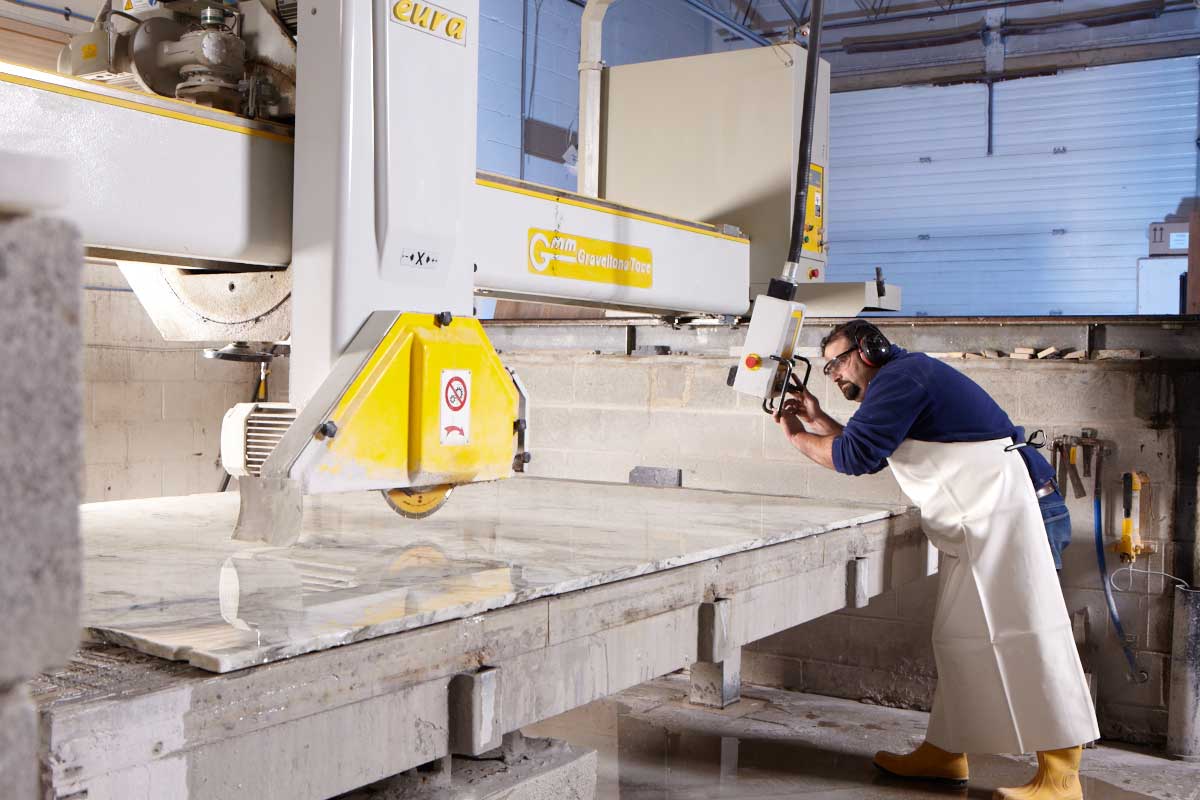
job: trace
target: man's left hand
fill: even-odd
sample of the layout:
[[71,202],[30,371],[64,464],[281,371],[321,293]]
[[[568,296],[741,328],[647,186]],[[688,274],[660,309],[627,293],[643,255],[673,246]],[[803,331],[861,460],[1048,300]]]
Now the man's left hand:
[[797,433],[805,433],[806,429],[800,415],[805,411],[802,399],[792,397],[785,400],[781,406],[777,415],[776,420],[790,441]]

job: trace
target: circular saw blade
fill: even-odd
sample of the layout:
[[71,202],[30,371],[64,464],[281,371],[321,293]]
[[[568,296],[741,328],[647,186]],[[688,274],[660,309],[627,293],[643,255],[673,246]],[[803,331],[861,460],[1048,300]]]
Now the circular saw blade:
[[453,484],[443,484],[434,486],[405,488],[381,491],[390,507],[400,515],[412,519],[420,519],[430,516],[443,506],[453,490]]

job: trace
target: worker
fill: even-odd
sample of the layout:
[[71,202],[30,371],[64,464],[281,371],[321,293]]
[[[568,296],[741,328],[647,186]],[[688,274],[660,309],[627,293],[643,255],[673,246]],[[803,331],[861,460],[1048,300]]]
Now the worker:
[[[1052,468],[983,388],[953,368],[926,355],[896,347],[871,323],[857,318],[834,328],[821,343],[825,374],[848,400],[862,404],[845,426],[832,419],[809,391],[786,399],[777,420],[791,443],[815,463],[848,475],[872,474],[889,465],[902,490],[920,508],[923,530],[943,555],[932,639],[939,679],[924,743],[911,754],[876,753],[875,766],[895,776],[964,785],[969,777],[967,753],[1037,753],[1038,773],[1023,787],[997,789],[995,799],[1064,800],[1083,797],[1078,775],[1082,745],[1099,737],[1095,714],[1057,576],[1058,549],[1049,546],[1044,516],[1059,522],[1066,508],[1052,481]],[[1039,496],[1050,501],[1039,510]]]

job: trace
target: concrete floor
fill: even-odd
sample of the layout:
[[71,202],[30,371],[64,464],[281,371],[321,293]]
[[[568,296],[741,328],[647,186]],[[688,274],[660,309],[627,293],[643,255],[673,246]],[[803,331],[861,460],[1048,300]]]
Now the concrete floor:
[[[974,756],[970,759],[972,778],[967,789],[949,789],[911,784],[882,775],[870,761],[877,749],[910,750],[922,741],[928,714],[831,698],[750,686],[743,687],[741,702],[724,710],[708,710],[687,704],[687,678],[676,675],[654,681],[525,729],[526,735],[551,736],[600,752],[596,800],[709,800],[741,798],[853,798],[892,799],[924,797],[990,798],[993,788],[1021,784],[1034,772],[1034,757]],[[1084,792],[1086,800],[1200,800],[1200,766],[1160,758],[1148,752],[1103,745],[1084,752]]]

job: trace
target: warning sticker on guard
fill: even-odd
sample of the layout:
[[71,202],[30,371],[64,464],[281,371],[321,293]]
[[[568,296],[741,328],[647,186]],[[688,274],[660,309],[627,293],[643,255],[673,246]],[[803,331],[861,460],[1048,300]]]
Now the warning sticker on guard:
[[441,375],[440,429],[440,444],[449,446],[469,444],[470,435],[471,370],[442,370]]

